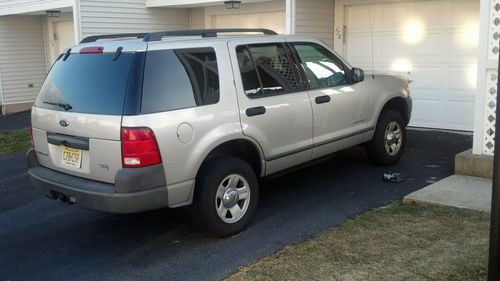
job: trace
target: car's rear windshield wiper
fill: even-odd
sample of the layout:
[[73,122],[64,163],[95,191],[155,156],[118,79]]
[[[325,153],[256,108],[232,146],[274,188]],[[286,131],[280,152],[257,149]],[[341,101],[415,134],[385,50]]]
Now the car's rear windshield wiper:
[[72,109],[72,106],[66,103],[61,103],[49,102],[45,101],[42,103],[56,106],[63,108],[66,112],[67,111]]

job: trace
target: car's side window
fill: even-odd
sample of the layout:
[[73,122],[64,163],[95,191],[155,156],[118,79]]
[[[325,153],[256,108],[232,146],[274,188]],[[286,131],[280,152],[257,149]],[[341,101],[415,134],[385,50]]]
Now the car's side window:
[[192,49],[160,50],[150,51],[147,53],[144,72],[142,103],[142,107],[141,112],[146,113],[158,112],[205,105],[214,104],[219,101],[219,81],[217,61],[214,49],[210,48],[194,48]]
[[292,64],[289,58],[282,43],[273,43],[269,44],[265,44],[257,44],[245,46],[239,46],[236,51],[241,75],[245,92],[248,97],[252,98],[293,92],[299,90],[299,83]]
[[308,80],[310,88],[315,88],[332,87],[347,84],[347,79],[344,64],[333,54],[321,45],[313,43],[294,43],[298,58],[303,68]]

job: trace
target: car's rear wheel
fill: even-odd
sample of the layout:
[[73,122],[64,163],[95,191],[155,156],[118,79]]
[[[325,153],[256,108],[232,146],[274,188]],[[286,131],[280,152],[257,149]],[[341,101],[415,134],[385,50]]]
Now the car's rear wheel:
[[259,194],[257,178],[251,166],[243,160],[233,157],[226,157],[211,161],[204,165],[197,178],[196,190],[193,207],[195,219],[213,233],[219,236],[228,236],[237,234],[247,226],[256,210]]
[[406,125],[400,113],[393,110],[386,110],[381,113],[378,121],[373,138],[370,142],[366,144],[366,150],[369,157],[374,163],[384,165],[391,165],[396,163],[402,156],[406,143]]

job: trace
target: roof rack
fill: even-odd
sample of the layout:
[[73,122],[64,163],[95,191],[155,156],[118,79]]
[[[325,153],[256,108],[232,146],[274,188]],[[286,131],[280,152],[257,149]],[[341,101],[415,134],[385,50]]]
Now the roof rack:
[[117,34],[101,35],[90,36],[83,39],[80,43],[88,43],[103,39],[109,39],[128,38],[144,38],[149,33],[125,33],[121,34]]
[[203,29],[191,30],[169,31],[158,32],[148,33],[128,33],[120,34],[100,35],[90,36],[83,39],[80,43],[88,43],[103,39],[135,38],[143,38],[143,41],[148,42],[157,41],[161,41],[163,37],[172,36],[190,36],[213,37],[217,37],[217,33],[262,33],[265,35],[277,35],[276,32],[268,29],[254,28],[229,28],[225,29]]
[[147,42],[156,41],[161,41],[163,37],[172,36],[190,36],[213,37],[217,37],[217,33],[262,33],[265,35],[277,35],[277,33],[273,31],[268,29],[254,28],[229,28],[225,29],[201,29],[195,30],[173,31],[157,32],[151,33],[146,35],[143,40]]

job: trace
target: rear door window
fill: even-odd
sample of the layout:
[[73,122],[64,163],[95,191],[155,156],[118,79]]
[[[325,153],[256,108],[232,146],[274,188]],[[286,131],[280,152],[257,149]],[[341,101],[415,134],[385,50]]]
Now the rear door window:
[[116,115],[122,115],[129,73],[129,71],[134,57],[134,53],[122,53],[118,59],[113,60],[114,54],[72,54],[68,56],[66,60],[60,59],[55,63],[42,85],[36,106],[53,110],[95,114]]
[[282,43],[275,43],[267,44],[263,44],[244,46],[240,46],[236,49],[243,84],[246,95],[251,98],[281,94],[297,91],[299,88],[299,80],[294,70],[294,66],[286,52]]
[[147,54],[144,73],[142,103],[141,113],[152,113],[192,107],[213,104],[219,102],[220,91],[217,61],[214,49],[210,48],[194,48],[192,49],[160,50],[149,51]]

